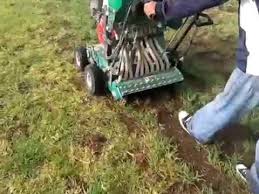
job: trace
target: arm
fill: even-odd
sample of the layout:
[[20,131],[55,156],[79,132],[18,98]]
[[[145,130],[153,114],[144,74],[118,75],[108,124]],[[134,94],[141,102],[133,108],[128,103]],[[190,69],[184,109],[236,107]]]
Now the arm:
[[167,21],[173,19],[178,19],[190,16],[203,11],[204,10],[222,4],[228,0],[162,0],[164,1],[160,1],[156,2],[156,5],[155,10],[157,19],[161,21]]

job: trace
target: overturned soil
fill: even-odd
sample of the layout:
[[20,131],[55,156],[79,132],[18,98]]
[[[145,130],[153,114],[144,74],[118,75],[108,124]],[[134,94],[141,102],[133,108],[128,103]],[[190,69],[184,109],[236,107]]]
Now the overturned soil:
[[[208,155],[207,151],[203,148],[197,145],[195,141],[189,137],[189,135],[184,132],[179,125],[177,119],[173,118],[170,112],[165,108],[158,108],[157,111],[158,124],[159,124],[162,134],[167,137],[171,138],[172,142],[173,143],[178,145],[178,157],[188,164],[193,170],[198,172],[202,177],[203,181],[202,182],[211,187],[215,192],[220,193],[226,192],[231,194],[232,189],[229,184],[224,184],[230,182],[230,178],[223,174],[220,170],[215,168],[215,167],[208,163]],[[239,190],[242,188],[236,188],[237,193],[245,193],[245,190]],[[199,182],[198,185],[199,187]]]
[[174,103],[174,107],[179,108],[183,107],[182,106],[182,100],[180,97],[180,95],[182,83],[176,83],[176,84],[154,89],[155,90],[150,90],[128,96],[127,104],[128,103],[129,104],[140,111],[147,108],[152,108],[162,105],[160,104],[165,104],[168,102],[172,102]]

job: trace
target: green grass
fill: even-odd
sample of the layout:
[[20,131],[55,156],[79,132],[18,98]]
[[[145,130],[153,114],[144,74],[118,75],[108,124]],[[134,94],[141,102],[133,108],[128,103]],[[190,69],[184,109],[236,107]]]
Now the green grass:
[[[73,58],[73,49],[75,45],[95,42],[95,33],[92,22],[87,13],[87,3],[83,0],[47,0],[43,1],[33,0],[16,1],[12,0],[6,0],[0,2],[0,105],[0,193],[88,193],[92,194],[111,193],[166,193],[170,187],[174,186],[177,193],[187,193],[194,189],[191,193],[217,193],[211,186],[202,181],[202,173],[195,170],[179,156],[177,143],[170,144],[169,139],[162,137],[158,130],[156,110],[151,106],[145,106],[141,109],[137,108],[134,103],[126,105],[118,102],[113,102],[110,97],[95,98],[88,95],[81,85],[79,75],[72,66]],[[206,84],[205,91],[197,91],[186,83],[178,94],[186,108],[193,112],[213,98],[223,85],[222,74],[215,72],[211,77],[201,76],[201,72],[210,72],[210,68],[202,67],[197,59],[194,65],[185,70],[198,77]],[[223,11],[220,16],[216,14],[220,24],[202,31],[197,36],[208,45],[211,37],[217,37],[221,40],[228,38],[234,39],[232,34],[236,34],[235,26],[236,20],[234,14]],[[234,166],[237,156],[222,158],[218,147],[208,147],[209,162],[228,175],[232,181],[227,183],[233,191],[238,191],[240,182],[234,175]],[[133,126],[135,131],[130,132],[126,122],[121,118],[126,115],[138,124]],[[257,126],[258,115],[255,111],[247,120],[250,126]],[[174,99],[162,103],[175,114]],[[94,143],[93,137],[103,137],[101,145],[98,139]],[[222,17],[226,15],[232,20],[231,24]],[[212,49],[218,49],[216,43]]]

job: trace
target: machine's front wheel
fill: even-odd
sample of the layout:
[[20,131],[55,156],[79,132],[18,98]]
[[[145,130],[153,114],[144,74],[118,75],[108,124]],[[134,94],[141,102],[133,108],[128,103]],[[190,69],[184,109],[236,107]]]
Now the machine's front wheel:
[[75,51],[75,67],[80,71],[84,71],[85,68],[89,63],[87,56],[87,52],[85,47],[78,47],[80,48],[76,48]]
[[86,86],[87,90],[93,95],[100,95],[104,93],[104,87],[105,85],[103,72],[95,65],[91,64],[92,65],[88,65],[85,69],[85,73],[84,74]]

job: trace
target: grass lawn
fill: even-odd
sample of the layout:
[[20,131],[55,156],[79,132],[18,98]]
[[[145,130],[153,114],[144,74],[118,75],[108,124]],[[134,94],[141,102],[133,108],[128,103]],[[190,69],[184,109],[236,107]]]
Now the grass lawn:
[[[237,18],[232,6],[228,5],[228,10],[215,10],[211,12],[216,24],[198,32],[186,60],[184,71],[187,80],[181,84],[131,96],[128,103],[114,102],[111,96],[95,97],[88,95],[84,87],[83,80],[73,66],[73,50],[75,45],[95,42],[95,31],[89,15],[87,1],[83,0],[5,0],[0,2],[0,168],[0,193],[51,193],[56,194],[60,193],[77,194],[81,193],[98,194],[173,193],[179,194],[208,193],[247,193],[247,187],[235,174],[234,165],[239,161],[245,161],[250,164],[253,158],[254,136],[259,116],[256,111],[243,120],[247,126],[235,126],[228,130],[228,135],[221,135],[219,145],[199,146],[182,132],[176,119],[177,112],[183,107],[192,112],[209,102],[222,88],[234,66],[234,50],[236,46]],[[251,134],[247,128],[253,129]]]

